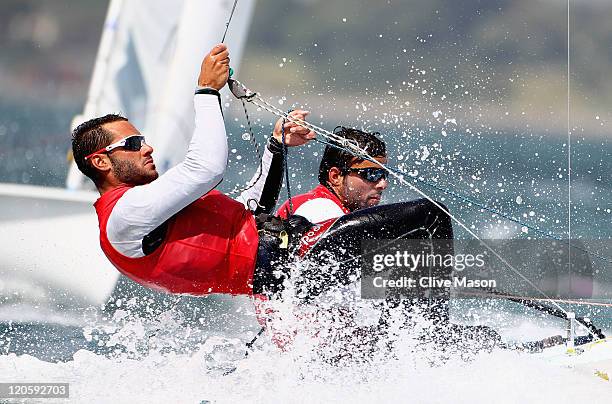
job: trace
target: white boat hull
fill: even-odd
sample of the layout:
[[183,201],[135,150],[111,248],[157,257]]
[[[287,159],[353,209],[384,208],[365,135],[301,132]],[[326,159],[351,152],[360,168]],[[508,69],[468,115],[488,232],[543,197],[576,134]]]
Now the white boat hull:
[[548,348],[541,353],[535,355],[546,361],[571,369],[579,374],[591,377],[596,377],[609,382],[612,378],[612,338],[605,338],[605,339],[593,342],[576,347],[573,352],[568,353],[567,347],[563,346]]
[[96,192],[73,192],[59,189],[8,184],[0,184],[0,204],[2,208],[0,215],[0,296],[4,301],[21,301],[43,306],[57,306],[71,309],[102,304],[106,302],[115,285],[119,275],[103,254],[99,246],[97,218],[92,204],[98,196]]

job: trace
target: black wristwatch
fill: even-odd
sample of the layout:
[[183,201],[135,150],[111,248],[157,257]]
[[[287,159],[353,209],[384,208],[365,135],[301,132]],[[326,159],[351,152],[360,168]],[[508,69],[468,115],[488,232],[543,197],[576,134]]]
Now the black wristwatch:
[[197,86],[195,92],[195,94],[210,94],[215,95],[218,97],[220,97],[220,95],[219,91],[211,87],[205,87]]
[[274,154],[282,154],[284,150],[282,143],[277,140],[274,136],[270,136],[267,143],[267,147],[270,152]]

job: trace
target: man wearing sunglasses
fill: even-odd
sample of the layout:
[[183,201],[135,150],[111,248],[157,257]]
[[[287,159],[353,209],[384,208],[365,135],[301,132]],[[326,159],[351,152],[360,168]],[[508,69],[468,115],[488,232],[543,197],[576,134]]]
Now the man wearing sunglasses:
[[[450,217],[437,205],[425,199],[380,205],[382,194],[388,186],[388,172],[384,167],[388,163],[386,145],[379,137],[379,133],[369,133],[357,129],[338,126],[334,131],[335,134],[355,143],[373,157],[375,161],[360,159],[344,149],[327,145],[320,163],[318,176],[319,184],[309,192],[293,197],[280,207],[277,213],[282,218],[304,217],[316,225],[303,240],[304,245],[300,250],[301,255],[310,259],[325,251],[334,251],[338,261],[354,262],[352,273],[345,270],[339,278],[343,287],[341,293],[334,292],[332,288],[317,288],[317,284],[310,287],[310,295],[318,295],[330,290],[334,299],[341,297],[339,303],[345,313],[344,320],[353,324],[355,315],[350,308],[353,304],[351,300],[359,299],[358,284],[350,281],[358,278],[360,260],[353,259],[361,254],[361,243],[362,239],[377,240],[406,238],[411,239],[453,239],[453,231]],[[446,298],[430,302],[430,315],[434,321],[446,323],[449,317]],[[328,278],[324,270],[319,273],[308,274],[308,278]],[[448,249],[439,253],[452,253],[452,243],[438,243]],[[310,266],[313,272],[319,271],[317,266]]]
[[[327,146],[324,152],[320,165],[318,177],[320,184],[309,192],[292,197],[290,201],[286,201],[277,212],[279,216],[286,218],[292,214],[302,216],[314,223],[320,223],[361,209],[375,206],[380,203],[383,191],[388,187],[387,171],[375,162],[360,159],[341,149],[335,147]],[[350,128],[338,127],[334,132],[341,137],[353,141],[361,148],[368,151],[377,161],[383,164],[387,163],[385,143],[377,137],[378,133],[369,133]]]
[[[345,198],[341,203],[346,211],[366,206],[372,207],[348,214],[332,222],[333,226],[315,246],[300,242],[313,226],[310,222],[296,215],[282,221],[268,215],[276,204],[282,180],[283,147],[280,143],[284,124],[285,146],[299,146],[314,138],[315,133],[289,122],[277,121],[262,160],[261,175],[257,174],[253,185],[235,200],[214,189],[222,181],[227,163],[227,141],[218,91],[227,83],[229,72],[229,55],[225,45],[219,44],[203,60],[194,99],[195,128],[185,160],[159,176],[152,155],[153,149],[129,121],[117,115],[108,115],[85,122],[74,130],[72,144],[74,157],[79,169],[93,181],[102,196],[94,203],[99,220],[101,247],[107,257],[119,271],[142,285],[167,292],[198,295],[217,293],[278,296],[290,271],[286,261],[291,258],[290,250],[300,250],[299,254],[325,260],[329,251],[340,261],[360,254],[361,240],[366,235],[381,238],[395,238],[411,231],[414,237],[452,238],[450,220],[435,206],[424,201],[375,207],[387,182],[376,165],[353,161],[328,169],[332,185],[342,185],[344,178],[361,181],[365,194],[352,185],[336,191],[345,196],[354,192],[359,195],[354,204]],[[349,260],[351,264],[329,273],[303,271],[304,278],[308,280],[307,297],[319,295],[334,285],[352,283],[359,268],[359,261]],[[296,109],[290,115],[298,120],[304,120],[308,112]],[[384,161],[385,149],[366,149]],[[338,243],[343,245],[342,251],[337,250]]]
[[[234,200],[214,189],[222,180],[226,169],[228,154],[227,138],[221,110],[219,90],[226,84],[229,74],[229,54],[225,44],[218,44],[204,57],[194,97],[195,127],[185,160],[159,176],[152,154],[153,150],[144,137],[126,118],[111,114],[84,122],[73,131],[72,147],[75,161],[80,170],[93,181],[101,196],[94,205],[99,219],[101,247],[107,257],[120,272],[142,285],[167,292],[199,295],[212,293],[253,294],[255,271],[260,238],[254,215],[270,211],[275,207],[282,182],[283,147],[280,143],[283,121],[278,121],[265,149],[260,169],[247,189]],[[288,121],[284,126],[286,146],[305,145],[315,134]],[[297,110],[290,115],[299,120],[304,120],[309,112]]]

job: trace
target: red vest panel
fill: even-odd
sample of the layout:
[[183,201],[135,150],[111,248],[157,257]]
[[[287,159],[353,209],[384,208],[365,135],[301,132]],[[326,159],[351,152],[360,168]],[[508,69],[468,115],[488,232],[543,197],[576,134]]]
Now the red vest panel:
[[[335,194],[326,187],[322,185],[318,185],[313,189],[306,193],[295,196],[291,198],[294,212],[302,205],[307,202],[318,198],[328,199],[335,203],[346,214],[351,213],[342,203]],[[304,257],[309,250],[324,236],[328,229],[335,223],[338,218],[332,218],[316,224],[305,233],[301,238],[298,253],[299,257]],[[287,201],[277,210],[277,215],[285,219],[289,216],[289,201]]]
[[202,295],[212,293],[239,294],[252,294],[252,280],[256,261],[258,244],[258,235],[255,221],[251,213],[240,203],[215,190],[200,198],[169,219],[167,233],[163,242],[152,254],[138,258],[127,257],[116,251],[107,238],[106,225],[113,208],[117,202],[130,187],[125,186],[114,189],[101,196],[94,205],[99,219],[101,247],[107,257],[119,271],[133,280],[147,287],[172,293],[182,293],[196,295]]
[[[318,185],[313,189],[306,193],[294,196],[291,199],[293,207],[293,211],[295,211],[303,204],[311,200],[322,198],[331,200],[342,209],[345,214],[351,213],[342,203],[335,194],[331,192],[328,188],[322,185]],[[289,216],[289,202],[287,199],[277,211],[277,215],[285,219]]]

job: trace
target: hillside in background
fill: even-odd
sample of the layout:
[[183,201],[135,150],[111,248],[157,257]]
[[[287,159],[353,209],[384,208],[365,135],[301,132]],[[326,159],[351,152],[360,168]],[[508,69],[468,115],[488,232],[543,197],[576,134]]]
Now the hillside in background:
[[[302,102],[322,110],[324,117],[372,122],[407,114],[416,124],[426,128],[436,111],[443,111],[464,126],[494,132],[498,129],[524,133],[532,131],[561,135],[567,130],[567,13],[565,0],[445,0],[333,1],[305,0],[279,1],[258,0],[243,63],[239,72],[241,79],[267,96]],[[65,157],[70,120],[83,106],[108,2],[97,0],[3,0],[0,16],[0,147],[0,181],[61,185],[66,169]],[[612,81],[609,77],[612,65],[612,26],[608,22],[612,16],[612,3],[598,0],[573,2],[571,29],[572,127],[579,134],[607,136],[608,124],[612,119]],[[231,28],[227,39],[231,45]]]

